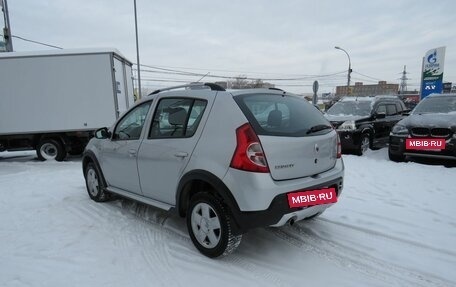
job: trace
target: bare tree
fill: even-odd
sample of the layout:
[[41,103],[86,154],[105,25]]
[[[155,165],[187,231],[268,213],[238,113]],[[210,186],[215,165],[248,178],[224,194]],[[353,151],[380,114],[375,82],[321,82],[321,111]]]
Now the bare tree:
[[245,75],[240,75],[233,80],[232,80],[229,86],[233,89],[244,89],[248,87],[248,82]]
[[256,79],[249,81],[245,75],[239,75],[239,76],[227,82],[227,87],[233,89],[240,89],[261,88],[265,88],[274,87],[274,85],[266,82],[260,79]]

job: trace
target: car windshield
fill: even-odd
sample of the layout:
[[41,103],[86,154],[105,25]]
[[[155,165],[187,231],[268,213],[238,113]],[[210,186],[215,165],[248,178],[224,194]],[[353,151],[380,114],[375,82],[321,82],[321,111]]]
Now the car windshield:
[[367,101],[361,100],[359,101],[340,101],[336,103],[326,112],[328,115],[337,116],[346,116],[350,115],[359,116],[369,116],[371,113],[372,108],[371,103],[371,101]]
[[452,112],[456,113],[456,96],[441,96],[435,97],[426,98],[419,103],[415,108],[412,113],[412,114],[435,113],[448,113]]

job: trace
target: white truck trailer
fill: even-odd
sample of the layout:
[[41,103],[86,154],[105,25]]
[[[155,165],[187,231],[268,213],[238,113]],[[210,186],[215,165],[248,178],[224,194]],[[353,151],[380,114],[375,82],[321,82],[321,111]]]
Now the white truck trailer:
[[132,74],[132,64],[115,49],[83,49],[81,50],[63,50],[53,51],[0,53],[0,151],[35,149],[39,159],[44,160],[48,159],[63,160],[67,154],[80,154],[95,130],[102,127],[111,126],[121,113],[128,109],[134,102]]

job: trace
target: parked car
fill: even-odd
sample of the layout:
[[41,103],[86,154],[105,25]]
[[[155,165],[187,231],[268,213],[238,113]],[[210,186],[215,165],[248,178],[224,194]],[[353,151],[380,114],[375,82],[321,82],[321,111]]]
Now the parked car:
[[340,137],[343,152],[353,152],[359,155],[363,155],[369,148],[382,147],[387,144],[390,131],[395,124],[404,117],[403,113],[407,110],[403,102],[396,96],[375,96],[373,97],[344,97],[333,105],[326,113],[326,117],[336,129]]
[[[399,162],[405,160],[406,156],[433,158],[452,160],[456,160],[456,94],[432,94],[423,99],[415,108],[410,115],[410,116],[402,120],[395,125],[390,135],[389,146],[389,158],[394,161]],[[431,145],[432,140],[444,140],[444,148],[428,146],[416,147],[407,146],[407,141],[412,139],[427,139]]]
[[317,216],[334,203],[342,192],[344,168],[337,134],[321,113],[305,100],[289,93],[272,89],[256,89],[228,92],[216,85],[200,83],[156,91],[136,105],[110,127],[99,129],[87,146],[83,158],[83,170],[89,197],[96,201],[105,201],[115,194],[163,209],[173,211],[182,217],[186,217],[189,234],[196,248],[206,256],[215,257],[232,252],[239,244],[243,233],[255,227],[280,226]]

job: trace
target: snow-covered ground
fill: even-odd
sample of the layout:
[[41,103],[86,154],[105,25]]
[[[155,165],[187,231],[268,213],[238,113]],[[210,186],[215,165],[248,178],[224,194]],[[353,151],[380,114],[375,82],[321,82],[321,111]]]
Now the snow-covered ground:
[[346,170],[345,188],[339,202],[317,219],[298,223],[291,227],[259,229],[246,234],[238,250],[228,257],[212,260],[199,254],[188,237],[184,220],[162,211],[126,200],[119,200],[101,204],[91,201],[86,193],[80,159],[74,158],[62,163],[36,161],[33,152],[0,153],[0,286],[308,286],[456,286],[456,168],[416,163],[392,163],[387,158],[387,150],[370,151],[365,157],[344,155]]

